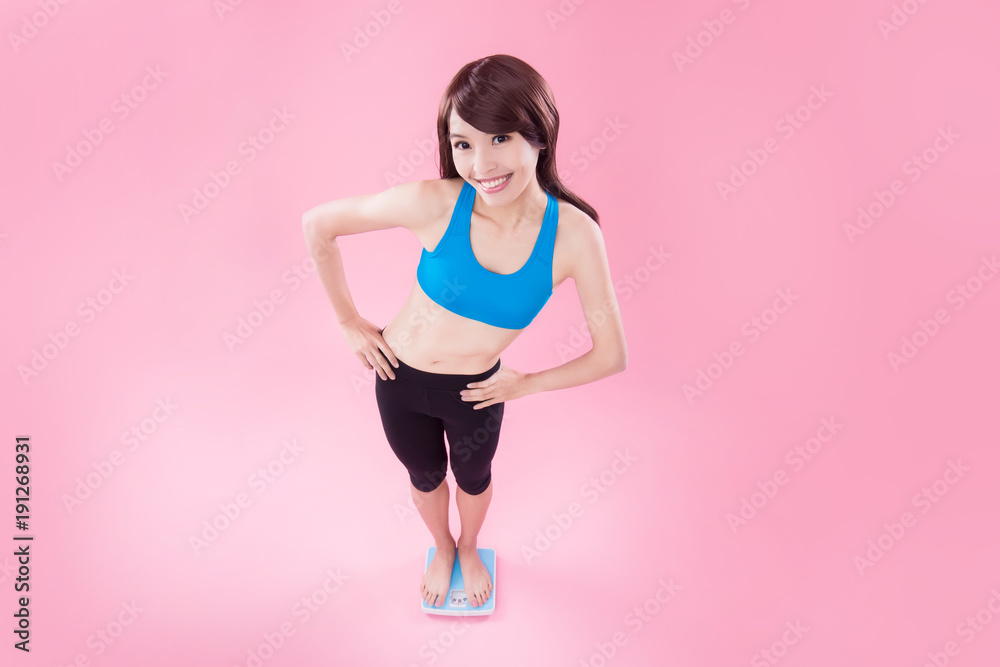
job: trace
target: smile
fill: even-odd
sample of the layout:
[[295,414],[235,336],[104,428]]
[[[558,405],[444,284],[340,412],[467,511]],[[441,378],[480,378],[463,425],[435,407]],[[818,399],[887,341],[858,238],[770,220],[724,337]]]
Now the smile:
[[490,190],[495,189],[504,184],[511,178],[513,174],[508,174],[506,176],[487,181],[481,179],[479,182],[485,189]]

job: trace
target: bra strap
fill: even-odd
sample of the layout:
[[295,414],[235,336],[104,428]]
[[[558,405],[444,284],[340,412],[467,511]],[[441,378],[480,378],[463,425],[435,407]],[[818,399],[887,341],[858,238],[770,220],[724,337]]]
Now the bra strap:
[[469,238],[469,230],[471,223],[471,215],[474,204],[475,194],[475,188],[466,181],[463,181],[463,186],[460,193],[453,216],[456,235],[461,238]]

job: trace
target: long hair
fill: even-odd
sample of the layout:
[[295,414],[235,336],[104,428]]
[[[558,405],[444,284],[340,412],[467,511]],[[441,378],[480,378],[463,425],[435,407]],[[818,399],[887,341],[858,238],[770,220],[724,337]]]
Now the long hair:
[[559,116],[551,89],[538,72],[525,62],[513,56],[497,54],[468,63],[455,75],[442,96],[437,124],[441,179],[461,177],[455,166],[449,138],[449,119],[453,108],[464,121],[482,132],[490,134],[519,133],[535,148],[541,149],[536,168],[536,175],[542,189],[573,204],[600,224],[596,210],[568,189],[560,180],[556,166],[556,147],[559,125]]

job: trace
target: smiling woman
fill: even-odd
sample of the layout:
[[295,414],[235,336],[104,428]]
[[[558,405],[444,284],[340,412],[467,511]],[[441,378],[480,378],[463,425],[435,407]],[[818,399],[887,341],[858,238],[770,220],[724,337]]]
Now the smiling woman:
[[[491,597],[492,580],[477,551],[477,538],[492,496],[491,463],[496,452],[505,403],[533,393],[589,383],[626,369],[626,343],[596,211],[560,183],[555,161],[559,119],[550,87],[532,67],[511,55],[493,55],[467,64],[455,75],[442,96],[437,122],[441,179],[399,184],[379,194],[349,197],[320,205],[303,214],[303,230],[312,256],[350,348],[366,368],[376,370],[375,396],[388,443],[407,471],[414,501],[435,541],[436,551],[421,584],[421,596],[428,605],[443,606],[457,555],[469,605],[479,608]],[[382,329],[360,316],[348,291],[337,236],[405,226],[424,246],[411,291],[400,312]],[[594,347],[583,355],[553,368],[525,374],[501,363],[500,354],[532,322],[562,281],[572,277],[585,313],[600,311],[608,316],[588,324]],[[449,529],[446,434],[462,528],[457,544]]]

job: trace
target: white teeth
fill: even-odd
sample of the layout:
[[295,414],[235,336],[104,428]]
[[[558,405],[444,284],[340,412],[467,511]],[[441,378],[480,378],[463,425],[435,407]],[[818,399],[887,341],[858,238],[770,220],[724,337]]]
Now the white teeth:
[[502,178],[496,179],[492,181],[479,181],[483,186],[488,189],[492,189],[498,186],[510,178],[513,174],[509,174]]

